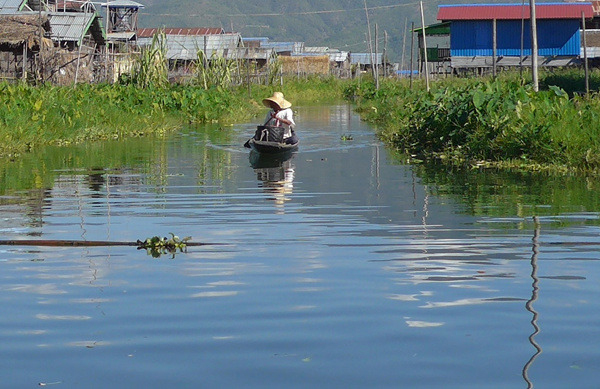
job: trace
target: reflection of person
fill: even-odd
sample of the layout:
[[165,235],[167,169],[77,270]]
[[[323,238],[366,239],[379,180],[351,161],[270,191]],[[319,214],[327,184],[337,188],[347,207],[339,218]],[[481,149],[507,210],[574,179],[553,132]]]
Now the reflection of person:
[[290,199],[289,195],[293,192],[293,183],[295,171],[294,166],[290,160],[287,160],[278,166],[274,167],[270,167],[256,168],[255,170],[257,177],[262,183],[263,190],[267,193],[271,194],[279,213],[284,213],[284,203]]
[[292,144],[296,143],[298,139],[293,129],[295,125],[293,117],[293,112],[290,107],[292,105],[289,101],[285,100],[283,93],[279,92],[274,92],[273,96],[262,100],[263,104],[271,109],[268,113],[265,119],[265,125],[280,126],[284,128],[284,133],[283,138],[285,143]]

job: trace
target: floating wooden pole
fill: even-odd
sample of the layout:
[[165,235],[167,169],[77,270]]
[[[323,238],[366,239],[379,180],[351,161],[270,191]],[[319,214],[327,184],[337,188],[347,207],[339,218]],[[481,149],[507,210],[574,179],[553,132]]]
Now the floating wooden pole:
[[[90,241],[68,240],[39,240],[0,240],[0,246],[6,245],[17,246],[40,246],[51,247],[89,247],[112,246],[135,246],[142,247],[146,242],[130,242],[108,241]],[[190,242],[186,242],[184,246],[193,246],[216,245],[224,245],[224,243],[212,243]]]

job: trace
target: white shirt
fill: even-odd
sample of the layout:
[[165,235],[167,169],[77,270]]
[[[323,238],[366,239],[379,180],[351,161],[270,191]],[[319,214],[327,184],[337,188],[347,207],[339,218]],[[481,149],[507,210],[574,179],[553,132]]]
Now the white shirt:
[[[275,112],[274,110],[270,110],[265,118],[266,125],[276,126],[280,126],[284,128],[284,139],[288,138],[292,136],[291,130],[295,125],[293,118],[293,112],[291,108],[287,108],[277,112],[275,118],[271,118],[271,114]],[[276,118],[283,119],[290,121],[293,124],[289,125],[278,120]]]

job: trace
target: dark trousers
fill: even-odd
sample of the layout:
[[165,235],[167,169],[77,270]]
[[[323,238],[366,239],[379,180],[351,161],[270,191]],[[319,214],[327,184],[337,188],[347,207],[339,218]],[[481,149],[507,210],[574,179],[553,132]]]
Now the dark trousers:
[[292,131],[292,136],[283,140],[287,144],[293,144],[297,143],[299,139],[298,138],[293,130]]

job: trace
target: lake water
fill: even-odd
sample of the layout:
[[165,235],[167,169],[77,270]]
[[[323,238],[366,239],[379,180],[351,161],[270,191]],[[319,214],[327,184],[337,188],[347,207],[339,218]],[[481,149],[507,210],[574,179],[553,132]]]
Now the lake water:
[[0,387],[131,388],[191,387],[196,388],[434,388],[598,388],[600,381],[600,183],[599,179],[453,170],[408,165],[376,141],[373,129],[361,122],[348,105],[297,108],[296,118],[302,147],[287,160],[261,160],[240,145],[252,134],[254,124],[188,129],[165,138],[129,140],[58,149],[47,148],[1,168],[0,227],[3,239],[50,239],[128,241],[172,233],[209,245],[188,247],[186,252],[156,257],[134,247],[70,247],[0,246],[0,378]]

